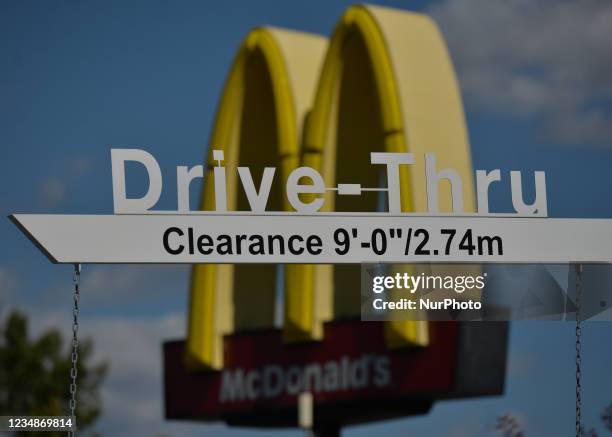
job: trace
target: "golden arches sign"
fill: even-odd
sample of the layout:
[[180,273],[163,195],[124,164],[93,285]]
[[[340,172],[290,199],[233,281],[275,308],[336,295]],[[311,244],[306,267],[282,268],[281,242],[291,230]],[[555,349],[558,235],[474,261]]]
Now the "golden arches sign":
[[[411,152],[417,157],[416,165],[400,167],[401,205],[389,205],[407,212],[427,211],[424,153],[435,153],[440,168],[456,168],[463,180],[464,209],[467,213],[475,210],[471,160],[461,100],[453,67],[443,39],[435,24],[423,15],[374,6],[355,6],[348,9],[340,20],[329,42],[320,36],[272,28],[257,28],[246,37],[233,64],[222,95],[209,146],[224,150],[225,167],[250,166],[256,176],[266,166],[280,167],[283,183],[291,171],[302,164],[320,170],[328,186],[356,180],[379,187],[379,174],[373,171],[369,161],[370,151]],[[193,267],[186,362],[192,367],[223,369],[223,336],[237,330],[251,330],[274,326],[277,281],[284,276],[284,313],[283,338],[288,342],[320,340],[323,336],[323,322],[336,318],[354,317],[359,315],[359,275],[354,266],[306,265],[287,265],[282,276],[274,266],[252,265],[197,265]],[[426,346],[429,340],[427,322],[389,321],[384,329],[389,347]],[[329,211],[375,211],[380,208],[380,198],[374,193],[337,199],[328,190],[324,207]],[[236,172],[228,172],[228,210],[248,209],[245,197],[238,189]],[[292,210],[282,191],[274,187],[268,210]],[[200,209],[214,210],[215,195],[213,184],[205,184]],[[452,211],[450,189],[441,187],[439,197],[441,211]],[[207,174],[211,178],[215,162],[210,151]]]

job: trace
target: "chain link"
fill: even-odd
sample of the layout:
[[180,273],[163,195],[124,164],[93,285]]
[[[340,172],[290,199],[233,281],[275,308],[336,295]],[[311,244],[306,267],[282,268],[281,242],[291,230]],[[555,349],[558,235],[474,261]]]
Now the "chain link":
[[[74,298],[72,331],[72,350],[71,359],[70,382],[69,390],[70,394],[70,399],[69,403],[70,415],[75,422],[76,418],[75,413],[76,407],[77,377],[78,347],[78,330],[79,326],[78,321],[80,293],[80,283],[81,265],[75,263],[73,277],[74,291],[73,300]],[[75,436],[75,431],[70,431],[69,436]]]
[[575,266],[576,272],[576,294],[575,299],[576,313],[576,326],[575,330],[576,340],[575,344],[576,356],[576,419],[575,423],[576,429],[576,437],[582,437],[581,405],[582,401],[582,392],[581,381],[582,377],[581,370],[581,319],[581,308],[582,280],[582,272],[583,268],[582,264],[578,264]]

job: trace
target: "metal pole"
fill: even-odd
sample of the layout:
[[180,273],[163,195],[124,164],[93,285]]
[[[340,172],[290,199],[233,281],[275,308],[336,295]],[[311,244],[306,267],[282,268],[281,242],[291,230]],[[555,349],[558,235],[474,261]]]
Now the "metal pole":
[[340,437],[341,433],[341,427],[337,425],[328,425],[316,428],[313,431],[314,437]]
[[313,419],[313,397],[312,393],[308,392],[303,392],[298,397],[298,424],[304,431],[304,437],[313,437],[313,433],[312,429],[314,420]]

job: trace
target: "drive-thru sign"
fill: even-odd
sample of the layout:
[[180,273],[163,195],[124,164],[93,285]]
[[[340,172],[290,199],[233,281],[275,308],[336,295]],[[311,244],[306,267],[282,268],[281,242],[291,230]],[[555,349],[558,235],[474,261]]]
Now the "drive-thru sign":
[[[207,264],[193,266],[188,339],[164,344],[165,416],[176,419],[221,420],[240,426],[297,426],[297,397],[306,391],[314,396],[314,428],[337,429],[343,425],[427,412],[436,399],[502,394],[504,385],[507,330],[506,323],[487,324],[410,321],[359,322],[359,267],[339,264],[345,245],[323,264],[287,264],[281,269],[273,265]],[[467,214],[476,212],[471,163],[460,98],[450,59],[436,26],[425,16],[382,8],[358,6],[346,10],[329,42],[318,36],[270,28],[258,28],[247,36],[230,71],[212,134],[201,209],[218,212],[215,173],[222,155],[225,167],[260,167],[254,181],[265,180],[264,166],[277,166],[285,182],[300,165],[315,168],[333,190],[324,191],[321,218],[329,211],[381,212],[380,172],[371,166],[370,153],[414,153],[418,158],[413,168],[402,164],[397,170],[398,198],[384,201],[383,210],[391,212],[432,212],[427,208],[425,154],[436,154],[438,168],[453,168],[463,179],[458,193],[440,189],[437,212],[453,213],[453,196],[461,196],[462,208]],[[236,175],[227,178],[227,210],[254,210]],[[289,194],[273,185],[267,210],[296,211]],[[270,229],[299,231],[315,224],[306,217],[294,226],[273,225]],[[252,220],[242,228],[257,229],[257,221],[274,224],[274,216],[248,214]],[[352,236],[356,215],[343,217],[330,214]],[[363,217],[363,226],[383,227],[373,215]],[[342,243],[345,236],[332,233],[324,241]],[[300,194],[301,201],[308,204],[317,194]],[[370,241],[372,229],[361,229],[363,241]],[[363,254],[356,254],[351,263],[368,260]],[[289,253],[279,257],[278,262],[291,262]],[[368,190],[347,182],[361,181]],[[183,244],[175,233],[172,244]],[[358,237],[353,245],[365,249]],[[400,262],[407,259],[402,247]]]
[[[166,418],[211,421],[247,426],[295,426],[298,422],[297,405],[314,399],[314,429],[336,430],[345,425],[427,412],[436,400],[502,394],[504,385],[507,342],[507,323],[444,322],[420,317],[379,319],[375,310],[361,321],[360,263],[387,263],[376,281],[379,293],[397,278],[449,278],[451,283],[466,285],[466,276],[453,282],[457,270],[448,263],[463,263],[472,285],[484,283],[481,262],[612,263],[612,220],[548,219],[545,172],[533,172],[535,194],[530,202],[524,200],[521,171],[473,170],[457,79],[444,42],[435,24],[427,16],[379,7],[355,5],[344,13],[330,38],[263,26],[250,32],[239,49],[222,93],[204,164],[176,167],[177,210],[153,210],[163,190],[163,179],[157,159],[141,148],[111,148],[114,215],[11,214],[10,218],[54,263],[75,263],[75,293],[73,357],[76,357],[80,263],[190,263],[192,268],[187,339],[163,344]],[[139,198],[127,197],[125,163],[133,160],[144,167],[149,179],[147,193]],[[508,179],[514,212],[501,214],[488,209],[489,186]],[[191,181],[205,179],[198,212],[188,205]],[[76,358],[71,375],[71,415],[75,412]],[[390,305],[396,302],[377,293],[373,301]],[[579,289],[576,285],[575,315],[580,323]],[[576,269],[576,284],[581,283],[582,267]]]

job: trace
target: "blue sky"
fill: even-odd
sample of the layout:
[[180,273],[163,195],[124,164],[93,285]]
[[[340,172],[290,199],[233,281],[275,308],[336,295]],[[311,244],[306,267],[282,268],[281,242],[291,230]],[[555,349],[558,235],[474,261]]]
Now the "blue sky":
[[[166,175],[178,165],[199,164],[205,155],[210,127],[228,68],[243,36],[253,27],[266,24],[327,35],[350,2],[316,0],[308,2],[253,1],[195,2],[139,1],[125,2],[26,2],[10,0],[0,3],[0,167],[0,208],[4,216],[16,212],[113,213],[109,147],[142,147],[155,155]],[[464,97],[475,169],[501,168],[505,179],[491,194],[492,211],[509,208],[509,170],[546,171],[550,217],[612,217],[612,104],[612,62],[606,49],[612,42],[612,8],[603,1],[568,2],[564,1],[443,0],[375,3],[429,13],[439,22],[456,64]],[[105,412],[97,427],[102,433],[151,435],[163,431],[178,435],[193,433],[227,436],[265,435],[250,430],[236,430],[217,425],[185,425],[161,421],[160,340],[184,336],[188,273],[187,267],[86,266],[83,273],[82,331],[95,339],[100,358],[112,358],[110,373],[103,391]],[[574,418],[573,326],[568,323],[513,323],[506,395],[497,398],[439,403],[428,416],[347,429],[347,436],[415,434],[456,437],[484,435],[495,416],[511,410],[525,421],[530,436],[571,435]],[[52,265],[6,220],[0,222],[0,313],[16,306],[31,314],[34,332],[57,325],[68,334],[71,314],[70,267]],[[596,425],[601,409],[612,400],[610,324],[588,323],[584,331],[585,423]],[[159,207],[175,208],[175,199],[167,194]],[[527,194],[532,193],[532,181],[526,180]]]

